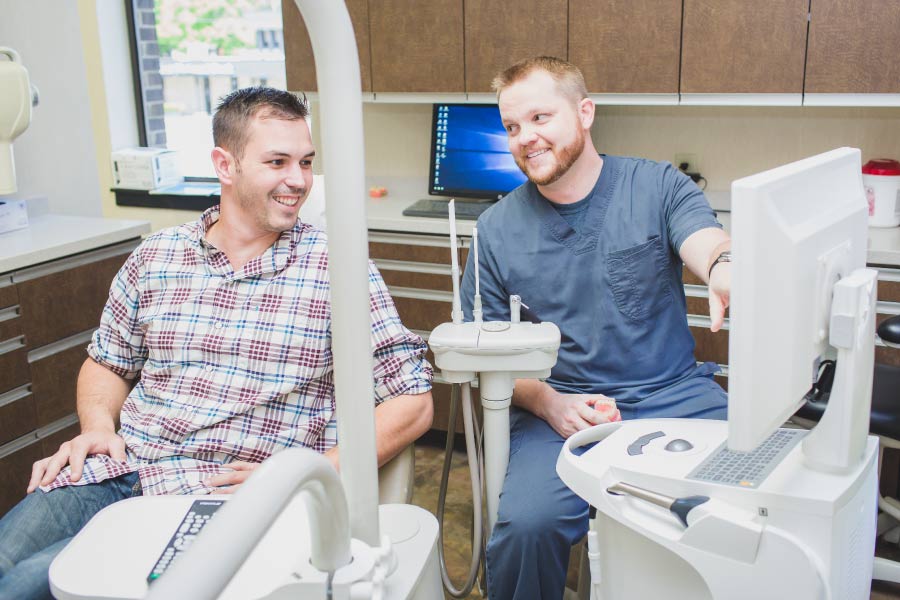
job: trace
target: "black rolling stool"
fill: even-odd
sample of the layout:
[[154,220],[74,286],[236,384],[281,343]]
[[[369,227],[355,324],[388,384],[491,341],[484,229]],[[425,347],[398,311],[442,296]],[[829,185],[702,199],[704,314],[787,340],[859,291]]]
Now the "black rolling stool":
[[[880,363],[876,363],[874,369],[872,399],[870,421],[870,433],[877,436],[880,442],[879,455],[879,469],[884,448],[893,448],[900,449],[900,367]],[[796,414],[794,419],[798,424],[811,427],[819,420],[824,413],[827,403],[834,372],[833,364],[829,367],[824,368],[816,386],[807,397],[807,401]],[[881,496],[879,492],[878,505],[883,515],[879,517],[879,535],[900,525],[900,499]],[[900,314],[884,321],[878,328],[877,333],[885,345],[900,348]],[[900,563],[879,558],[875,558],[873,579],[900,583]]]

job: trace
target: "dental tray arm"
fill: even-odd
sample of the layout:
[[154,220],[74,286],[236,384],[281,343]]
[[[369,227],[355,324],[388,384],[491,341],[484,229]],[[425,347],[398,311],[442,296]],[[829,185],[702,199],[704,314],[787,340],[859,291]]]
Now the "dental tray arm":
[[309,449],[294,448],[282,451],[265,461],[218,512],[180,559],[172,564],[167,573],[151,586],[147,599],[160,600],[173,598],[210,599],[218,597],[275,520],[296,494],[304,492],[308,507],[312,565],[319,570],[331,573],[351,561],[349,519],[346,498],[337,473],[328,459]]

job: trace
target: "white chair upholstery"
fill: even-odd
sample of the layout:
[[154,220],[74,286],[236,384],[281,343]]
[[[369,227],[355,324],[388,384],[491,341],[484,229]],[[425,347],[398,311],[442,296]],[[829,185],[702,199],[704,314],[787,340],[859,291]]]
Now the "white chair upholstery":
[[410,444],[394,458],[379,469],[379,504],[410,504],[413,495],[415,460],[414,445]]

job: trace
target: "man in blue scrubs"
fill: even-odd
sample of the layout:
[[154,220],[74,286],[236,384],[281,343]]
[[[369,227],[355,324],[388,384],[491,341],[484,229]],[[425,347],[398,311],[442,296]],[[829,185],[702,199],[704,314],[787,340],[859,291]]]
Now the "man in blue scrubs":
[[[694,343],[688,327],[681,272],[683,264],[709,285],[711,329],[716,332],[722,325],[730,287],[729,242],[705,198],[693,182],[670,164],[597,154],[590,136],[595,111],[578,68],[560,59],[540,57],[516,63],[493,81],[511,153],[529,180],[479,217],[480,290],[485,320],[509,321],[509,295],[518,294],[529,308],[523,310],[522,320],[554,322],[563,334],[558,361],[548,381],[521,380],[516,383],[511,414],[510,462],[502,492],[497,523],[487,548],[488,595],[492,598],[562,598],[570,547],[586,534],[589,507],[560,481],[554,467],[564,440],[577,431],[611,420],[654,417],[726,418],[726,394],[714,381],[715,363],[697,364],[693,355]],[[470,319],[475,277],[471,252],[463,281],[463,303]]]

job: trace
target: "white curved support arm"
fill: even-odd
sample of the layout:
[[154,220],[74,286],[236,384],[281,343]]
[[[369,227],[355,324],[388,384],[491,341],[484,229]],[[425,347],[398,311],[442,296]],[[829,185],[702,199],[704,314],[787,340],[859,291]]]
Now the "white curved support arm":
[[151,586],[147,599],[190,598],[194,600],[214,599],[220,595],[260,540],[296,493],[305,492],[308,509],[312,565],[321,571],[332,572],[350,562],[350,531],[346,498],[338,474],[326,458],[309,449],[297,448],[282,451],[268,459],[258,468],[206,526],[185,554],[172,564],[167,573]]
[[322,133],[322,154],[325,175],[329,177],[326,210],[329,258],[328,268],[331,292],[332,328],[336,407],[340,453],[341,476],[349,502],[352,536],[373,547],[380,545],[378,510],[377,461],[374,422],[374,384],[371,376],[373,362],[370,339],[371,321],[369,308],[368,259],[362,101],[358,52],[352,24],[344,2],[332,0],[294,0],[301,14],[311,40],[316,69]]

